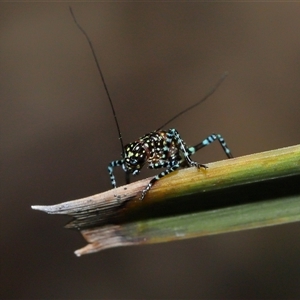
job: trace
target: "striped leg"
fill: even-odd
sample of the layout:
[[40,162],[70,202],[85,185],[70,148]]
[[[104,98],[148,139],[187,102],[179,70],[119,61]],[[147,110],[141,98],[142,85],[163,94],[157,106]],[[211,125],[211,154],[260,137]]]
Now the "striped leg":
[[206,168],[206,166],[198,163],[194,161],[190,158],[190,155],[194,154],[196,151],[191,151],[186,145],[176,129],[170,129],[167,134],[168,139],[170,139],[172,138],[175,142],[176,145],[180,151],[182,151],[183,154],[186,161],[189,166],[194,166],[198,168],[202,167]]
[[124,162],[123,160],[115,160],[117,161],[113,161],[109,164],[108,169],[109,174],[112,186],[114,187],[112,188],[116,188],[116,182],[115,177],[113,173],[113,168],[117,166],[122,166]]
[[202,148],[207,146],[214,142],[214,141],[218,140],[223,149],[225,153],[228,158],[233,158],[233,156],[224,139],[223,138],[220,134],[212,134],[209,136],[200,143],[196,145],[193,147],[188,148],[188,151],[190,155],[194,154],[194,153]]
[[151,188],[155,182],[159,180],[163,177],[173,172],[180,167],[179,163],[177,161],[173,161],[166,163],[160,167],[170,167],[164,171],[163,171],[151,179],[151,180],[146,187],[142,192],[140,199],[141,200],[143,200],[146,194]]

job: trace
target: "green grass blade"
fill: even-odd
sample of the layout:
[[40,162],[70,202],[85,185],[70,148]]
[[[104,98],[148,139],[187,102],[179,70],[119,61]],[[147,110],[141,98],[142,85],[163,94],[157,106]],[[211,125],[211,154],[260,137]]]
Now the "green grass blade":
[[156,183],[143,201],[138,200],[140,192],[147,183],[149,179],[144,180],[106,192],[85,198],[51,206],[33,206],[32,208],[51,213],[67,214],[75,217],[66,227],[80,229],[82,234],[89,244],[75,253],[80,255],[118,246],[149,244],[197,237],[214,234],[300,221],[300,146],[298,145],[209,164],[206,171],[193,168],[177,171]]

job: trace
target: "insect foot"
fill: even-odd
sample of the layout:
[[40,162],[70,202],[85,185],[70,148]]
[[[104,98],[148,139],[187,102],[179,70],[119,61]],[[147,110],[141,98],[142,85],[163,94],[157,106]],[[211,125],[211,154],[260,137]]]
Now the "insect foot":
[[198,168],[198,169],[202,168],[207,169],[208,167],[206,165],[197,163],[198,162],[193,161],[192,162],[191,166],[194,166]]

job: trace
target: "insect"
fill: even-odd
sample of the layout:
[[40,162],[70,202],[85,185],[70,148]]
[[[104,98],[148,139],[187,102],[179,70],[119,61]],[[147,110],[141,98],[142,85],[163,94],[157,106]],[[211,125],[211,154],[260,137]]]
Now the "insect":
[[131,173],[135,175],[139,174],[143,166],[147,163],[149,168],[152,169],[166,168],[166,169],[151,179],[147,186],[143,189],[140,200],[144,198],[146,194],[151,188],[155,182],[181,167],[187,166],[201,168],[199,167],[207,168],[206,165],[200,164],[194,161],[189,157],[195,153],[195,152],[217,140],[219,141],[228,158],[232,158],[233,157],[223,137],[219,134],[212,134],[205,139],[200,143],[192,147],[187,147],[183,140],[176,129],[169,129],[168,131],[160,130],[151,132],[143,136],[136,141],[125,146],[125,155],[123,159],[114,161],[109,164],[108,169],[112,185],[115,189],[116,183],[113,173],[113,168],[120,165],[126,173]]
[[120,140],[122,151],[122,159],[112,161],[108,166],[108,171],[113,189],[117,186],[113,171],[115,167],[121,166],[126,174],[126,182],[129,183],[129,174],[135,175],[139,174],[142,168],[147,164],[149,169],[157,169],[164,168],[166,169],[153,177],[141,193],[140,200],[143,200],[146,194],[157,181],[181,167],[188,167],[207,168],[207,166],[194,161],[190,158],[198,150],[209,145],[215,141],[219,142],[228,158],[233,158],[232,154],[221,134],[211,134],[200,143],[192,147],[188,147],[176,129],[162,130],[162,128],[181,115],[191,109],[203,102],[215,91],[227,75],[227,73],[225,73],[211,91],[202,99],[176,115],[162,126],[156,130],[146,134],[135,141],[124,146],[121,133],[116,115],[104,77],[97,59],[91,42],[87,34],[78,23],[70,6],[70,11],[76,24],[88,40],[91,49],[107,95],[112,109]]

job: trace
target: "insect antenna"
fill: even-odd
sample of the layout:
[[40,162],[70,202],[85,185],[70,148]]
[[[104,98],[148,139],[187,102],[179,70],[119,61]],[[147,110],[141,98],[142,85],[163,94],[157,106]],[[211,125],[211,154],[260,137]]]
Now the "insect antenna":
[[[84,35],[86,38],[88,42],[93,55],[94,60],[95,62],[103,84],[111,107],[115,122],[117,129],[120,142],[122,150],[122,156],[124,159],[125,155],[123,140],[121,132],[119,125],[114,107],[105,80],[99,63],[94,50],[93,45],[89,37],[83,28],[81,27],[76,18],[71,7],[69,7],[70,11],[71,14],[75,23],[79,29]],[[130,175],[126,173],[126,181],[127,185],[130,181],[129,176]]]
[[199,105],[209,98],[218,88],[228,75],[228,72],[224,72],[221,77],[218,81],[206,95],[201,99],[197,102],[180,112],[170,119],[165,123],[157,129],[157,131],[161,129],[174,120],[188,111]]

